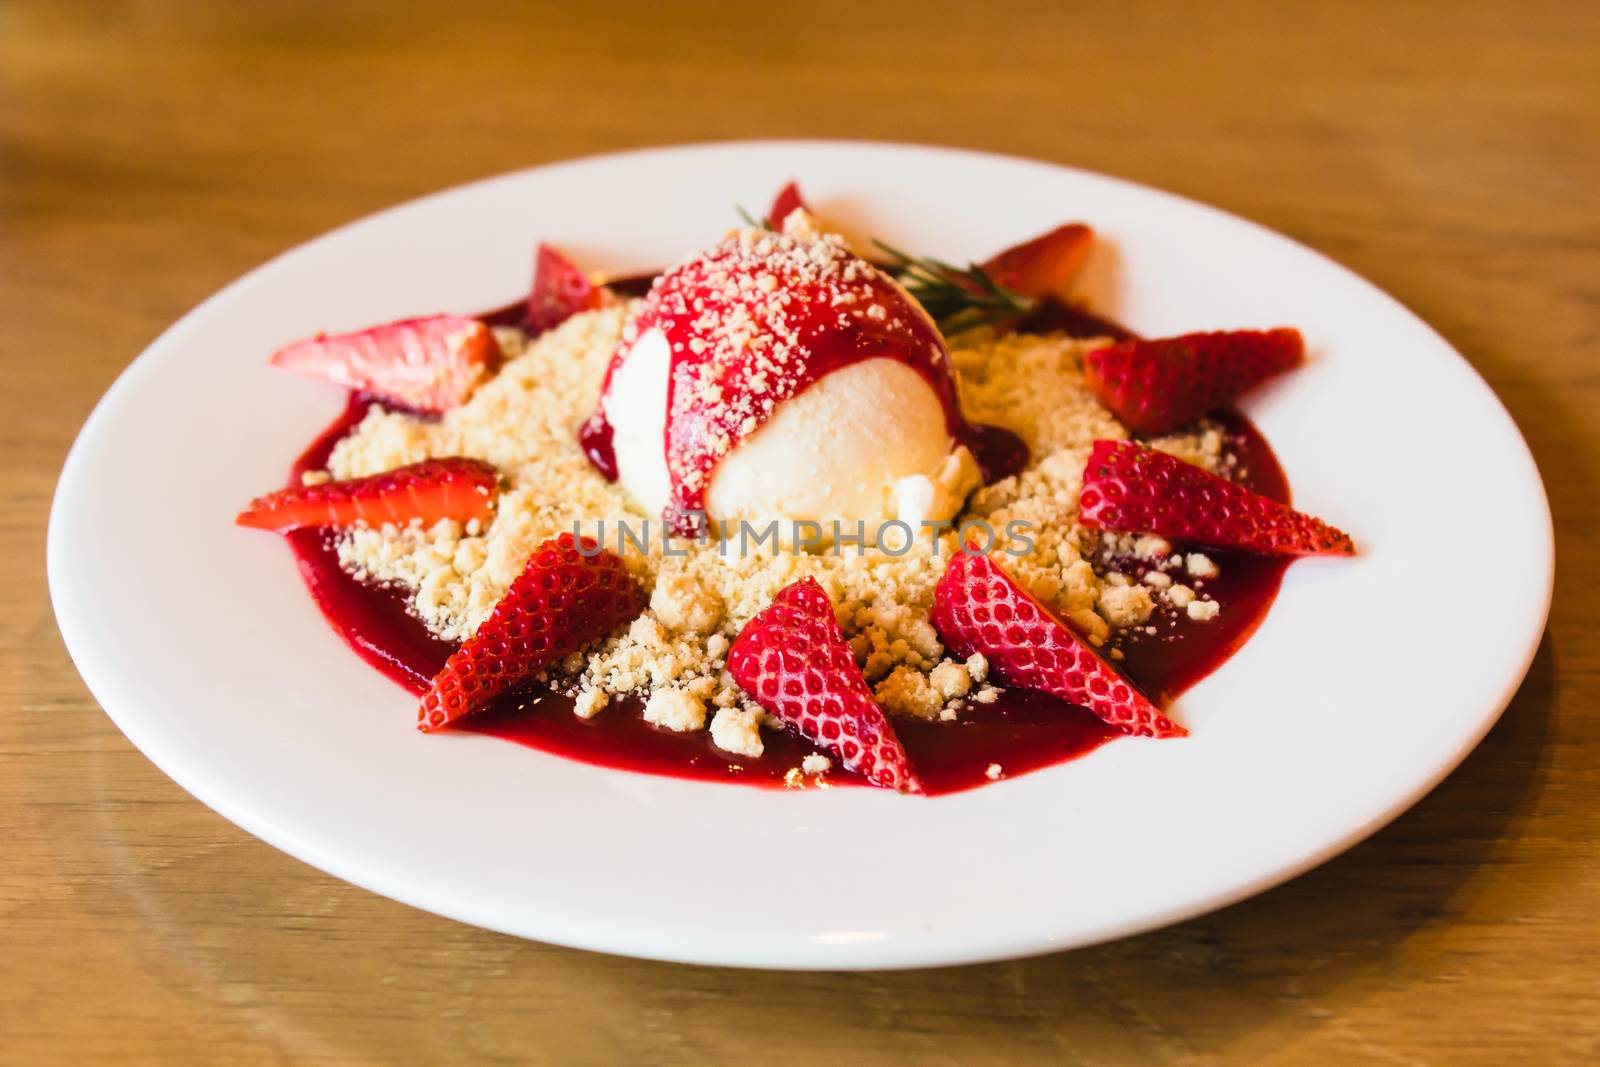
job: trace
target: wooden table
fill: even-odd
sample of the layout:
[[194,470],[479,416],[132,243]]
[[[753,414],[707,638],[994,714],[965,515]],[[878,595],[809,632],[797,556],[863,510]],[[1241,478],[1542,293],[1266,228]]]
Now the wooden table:
[[[0,834],[0,1060],[69,1061],[707,1063],[781,1052],[801,1063],[1594,1063],[1600,1052],[1600,629],[1594,619],[1600,450],[1600,9],[1593,4],[1528,2],[1456,6],[1231,4],[1200,19],[1171,4],[1041,7],[1032,13],[929,1],[894,12],[821,0],[784,19],[758,5],[510,5],[465,20],[461,4],[408,12],[393,3],[6,5],[0,6],[0,487]],[[830,135],[954,143],[1080,164],[1183,192],[1262,221],[1338,258],[1408,303],[1459,347],[1504,398],[1540,457],[1557,520],[1561,560],[1553,620],[1528,680],[1497,729],[1456,774],[1392,827],[1313,874],[1219,914],[1116,944],[1030,961],[915,973],[823,975],[765,974],[642,963],[525,943],[422,914],[331,879],[248,837],[191,799],[128,745],[85,691],[53,627],[43,574],[44,524],[60,461],[92,404],[134,355],[179,314],[250,266],[333,225],[422,192],[502,170],[613,148],[687,139]],[[1496,582],[1496,560],[1446,581]]]

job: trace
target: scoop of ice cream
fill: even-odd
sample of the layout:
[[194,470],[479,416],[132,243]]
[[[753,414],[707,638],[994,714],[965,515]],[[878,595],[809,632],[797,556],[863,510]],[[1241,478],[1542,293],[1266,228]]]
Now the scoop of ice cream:
[[[918,373],[897,360],[879,356],[835,370],[775,409],[769,420],[724,457],[713,472],[706,493],[706,512],[715,521],[729,526],[743,520],[757,526],[773,520],[820,522],[825,539],[836,521],[850,533],[858,521],[867,522],[869,536],[883,520],[898,519],[917,529],[922,522],[951,519],[981,479],[970,450],[951,441],[938,397]],[[664,335],[654,331],[639,341],[614,378],[608,404],[619,482],[645,512],[659,515],[670,499],[670,478],[664,449],[669,351]]]
[[647,514],[703,512],[725,532],[736,523],[817,522],[829,533],[835,521],[852,534],[861,521],[870,541],[883,521],[896,518],[911,525],[952,518],[980,480],[977,464],[960,439],[968,432],[957,407],[953,373],[941,336],[924,311],[892,280],[849,252],[838,237],[817,234],[802,211],[793,213],[783,235],[745,229],[658,279],[614,358],[595,418],[609,425],[618,481]]
[[967,448],[954,444],[946,432],[939,399],[918,372],[891,358],[877,357],[833,371],[778,407],[766,422],[725,457],[714,472],[705,498],[709,515],[725,526],[746,519],[756,526],[773,519],[821,523],[823,540],[830,539],[835,523],[850,533],[858,522],[865,522],[864,536],[873,541],[883,520],[898,519],[916,528],[921,521],[950,519],[980,481],[976,463]]

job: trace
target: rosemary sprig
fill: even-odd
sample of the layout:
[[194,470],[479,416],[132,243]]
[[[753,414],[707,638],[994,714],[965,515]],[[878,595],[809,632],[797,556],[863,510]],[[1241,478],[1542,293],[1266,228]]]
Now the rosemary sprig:
[[[983,325],[997,325],[1022,319],[1037,310],[1041,301],[1010,289],[995,281],[982,266],[970,262],[965,269],[932,257],[914,257],[878,239],[872,241],[889,259],[876,265],[896,275],[901,284],[920,302],[944,333],[953,334]],[[736,205],[736,212],[749,227],[770,230],[775,229],[768,218],[754,216],[741,206]]]
[[1001,285],[980,265],[973,263],[964,268],[930,257],[914,257],[880,240],[874,239],[874,244],[889,257],[889,262],[879,265],[898,275],[900,282],[923,306],[947,335],[982,325],[993,325],[1024,318],[1038,308],[1039,301]]
[[738,214],[747,226],[758,229],[769,230],[775,230],[770,221],[766,216],[758,217],[753,216],[741,205],[736,205],[735,208]]

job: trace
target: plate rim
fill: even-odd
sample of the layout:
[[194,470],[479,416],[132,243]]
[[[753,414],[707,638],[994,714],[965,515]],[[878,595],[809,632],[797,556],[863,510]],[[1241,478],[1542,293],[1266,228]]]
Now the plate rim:
[[[1176,923],[1229,906],[1284,883],[1350,849],[1405,813],[1457,768],[1500,719],[1525,680],[1545,636],[1554,590],[1554,530],[1547,492],[1531,449],[1504,402],[1453,344],[1393,296],[1328,255],[1278,231],[1215,206],[1113,174],[1029,157],[949,146],[869,140],[776,138],[719,140],[648,146],[568,158],[502,172],[395,203],[294,244],[228,283],[162,330],[117,376],[91,410],[64,459],[52,499],[46,539],[46,569],[53,612],[69,656],[100,707],[135,747],[181,788],[250,835],[337,878],[426,911],[499,932],[573,947],[676,962],[790,969],[895,969],[1023,957],[1097,944]],[[842,946],[835,956],[771,960],[773,954],[684,951],[659,938],[641,948],[639,932],[626,923],[617,924],[614,937],[547,926],[535,935],[384,882],[283,831],[267,813],[252,811],[194,783],[184,770],[175,773],[162,740],[120,714],[103,696],[105,679],[83,666],[91,638],[65,601],[63,498],[83,472],[84,458],[112,408],[152,364],[148,357],[199,316],[306,247],[335,240],[352,229],[447,196],[465,195],[536,172],[578,165],[619,163],[635,157],[700,150],[736,150],[749,147],[797,151],[840,148],[941,153],[1067,172],[1173,202],[1290,245],[1377,296],[1453,354],[1469,377],[1499,412],[1520,446],[1542,509],[1530,518],[1540,527],[1537,567],[1541,592],[1529,636],[1516,667],[1469,737],[1385,810],[1269,874],[1243,880],[1228,890],[1107,924],[1092,937],[1074,937],[1065,945],[1045,935],[955,951],[947,944],[880,943],[878,951]]]

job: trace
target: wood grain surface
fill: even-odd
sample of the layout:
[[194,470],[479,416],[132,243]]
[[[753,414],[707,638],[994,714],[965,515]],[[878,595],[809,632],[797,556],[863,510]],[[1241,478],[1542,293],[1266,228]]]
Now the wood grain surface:
[[[1600,630],[1596,489],[1600,458],[1600,9],[1593,3],[1105,5],[634,4],[528,6],[285,3],[6,3],[0,6],[0,880],[0,1060],[11,1062],[485,1062],[694,1064],[731,1062],[1592,1064],[1600,1057]],[[100,393],[167,323],[249,267],[336,224],[423,192],[502,170],[618,147],[689,140],[789,135],[866,137],[966,145],[1085,165],[1213,202],[1301,239],[1371,278],[1437,326],[1494,386],[1529,438],[1546,477],[1560,537],[1555,614],[1528,681],[1488,740],[1435,793],[1364,845],[1282,888],[1204,919],[1110,945],[1022,962],[888,975],[751,973],[645,963],[525,943],[423,914],[333,880],[248,837],[184,794],[124,741],[84,688],[58,639],[44,583],[44,528],[63,454]],[[1474,574],[1423,575],[1374,617],[1374,642],[1426,625],[1431,583],[1501,581],[1496,559]]]

